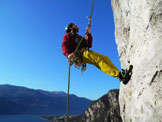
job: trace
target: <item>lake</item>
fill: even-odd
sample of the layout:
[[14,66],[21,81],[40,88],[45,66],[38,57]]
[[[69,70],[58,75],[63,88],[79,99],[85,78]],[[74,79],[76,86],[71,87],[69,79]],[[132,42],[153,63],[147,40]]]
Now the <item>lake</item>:
[[0,115],[0,122],[51,122],[46,120],[40,119],[40,116],[38,115]]

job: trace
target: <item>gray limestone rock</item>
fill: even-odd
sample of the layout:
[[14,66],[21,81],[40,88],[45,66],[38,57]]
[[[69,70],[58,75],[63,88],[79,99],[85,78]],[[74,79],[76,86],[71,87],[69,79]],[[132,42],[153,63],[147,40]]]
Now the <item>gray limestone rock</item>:
[[122,120],[120,116],[120,111],[119,104],[118,100],[119,90],[110,90],[107,94],[103,96],[99,99],[93,102],[90,106],[86,111],[84,115],[85,121],[83,122],[122,122]]
[[121,84],[120,92],[119,96],[120,110],[122,118],[124,122],[162,122],[162,0],[111,0],[114,15],[115,27],[115,35],[122,68],[127,68],[131,63],[133,66],[133,73],[130,82],[126,85]]
[[[120,111],[118,99],[119,94],[119,90],[110,90],[109,92],[97,100],[92,102],[92,103],[85,112],[81,115],[74,115],[69,117],[69,122],[122,122],[122,120],[120,116]],[[56,117],[43,117],[41,118],[47,119],[51,121],[60,122],[66,122],[66,116],[60,116]]]

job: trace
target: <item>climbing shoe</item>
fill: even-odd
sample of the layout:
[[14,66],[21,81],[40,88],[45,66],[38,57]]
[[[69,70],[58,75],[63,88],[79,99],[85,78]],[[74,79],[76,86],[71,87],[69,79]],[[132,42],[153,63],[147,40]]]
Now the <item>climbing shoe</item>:
[[131,77],[132,73],[133,65],[130,65],[129,68],[124,70],[123,68],[122,70],[119,74],[119,77],[120,81],[124,82],[122,83],[126,85],[129,81]]

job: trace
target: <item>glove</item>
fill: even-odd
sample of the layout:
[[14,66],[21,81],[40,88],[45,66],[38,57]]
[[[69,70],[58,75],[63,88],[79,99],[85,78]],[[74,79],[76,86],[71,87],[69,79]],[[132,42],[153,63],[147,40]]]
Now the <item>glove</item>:
[[68,59],[72,60],[70,61],[74,60],[75,56],[75,55],[76,54],[72,53],[68,55]]

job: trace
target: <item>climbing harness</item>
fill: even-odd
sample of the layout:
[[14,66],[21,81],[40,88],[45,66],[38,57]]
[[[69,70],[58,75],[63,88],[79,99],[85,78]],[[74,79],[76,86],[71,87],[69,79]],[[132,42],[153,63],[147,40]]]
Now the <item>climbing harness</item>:
[[[68,77],[68,89],[67,94],[68,92],[67,97],[67,117],[66,122],[68,122],[69,118],[69,97],[70,83],[70,69],[72,62],[71,64],[71,60],[69,60],[69,64]],[[96,0],[92,0],[92,3],[90,15],[88,18],[89,22],[88,21],[88,26],[91,26],[92,16],[94,5],[94,1]],[[75,54],[77,52],[81,44],[84,39],[84,37],[82,37],[76,48],[74,52]],[[86,65],[87,64],[83,65],[82,70],[85,70],[86,69]]]

